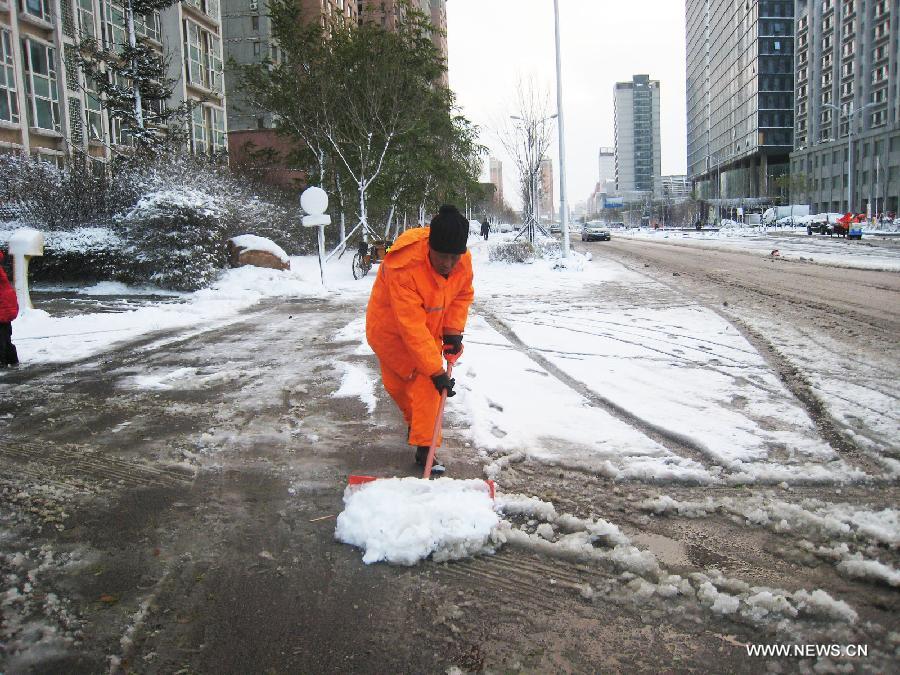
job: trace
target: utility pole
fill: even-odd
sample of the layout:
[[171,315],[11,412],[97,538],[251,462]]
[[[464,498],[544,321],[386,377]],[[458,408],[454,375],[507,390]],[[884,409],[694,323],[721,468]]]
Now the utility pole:
[[558,0],[554,0],[555,34],[557,87],[557,104],[560,170],[560,199],[561,223],[563,236],[562,253],[563,258],[567,258],[569,247],[568,214],[566,191],[566,164],[563,109],[561,75],[561,62],[560,39]]

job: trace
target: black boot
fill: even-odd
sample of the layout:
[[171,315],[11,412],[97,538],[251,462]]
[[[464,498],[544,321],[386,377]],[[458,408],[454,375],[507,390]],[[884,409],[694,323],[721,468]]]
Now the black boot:
[[[415,457],[417,465],[424,467],[425,466],[430,448],[429,446],[417,446],[416,455]],[[446,470],[442,462],[435,456],[433,459],[431,470],[431,474],[443,474]]]

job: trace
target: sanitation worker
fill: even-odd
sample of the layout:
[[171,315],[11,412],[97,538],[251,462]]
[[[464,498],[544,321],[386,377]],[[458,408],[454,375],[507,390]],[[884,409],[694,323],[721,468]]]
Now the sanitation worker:
[[[472,260],[466,246],[470,224],[456,207],[445,204],[427,227],[406,230],[393,244],[383,260],[374,283],[367,309],[366,328],[367,340],[380,361],[383,384],[399,408],[408,426],[408,443],[416,448],[415,460],[418,465],[425,465],[433,435],[442,392],[446,391],[448,397],[454,396],[455,380],[448,375],[444,367],[444,357],[452,365],[463,352],[462,342],[468,311],[474,296]],[[443,473],[446,467],[435,458],[431,473]]]

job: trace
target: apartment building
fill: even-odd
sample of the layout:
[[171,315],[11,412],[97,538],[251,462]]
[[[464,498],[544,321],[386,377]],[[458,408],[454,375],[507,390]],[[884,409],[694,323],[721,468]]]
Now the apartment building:
[[[263,62],[266,58],[277,63],[282,59],[282,51],[274,34],[266,0],[222,0],[226,63],[225,80],[229,96],[228,116],[230,165],[254,172],[265,181],[289,187],[304,179],[304,172],[290,163],[289,156],[294,148],[292,142],[276,133],[274,119],[271,114],[256,107],[241,89],[239,70],[227,64],[249,65]],[[304,21],[321,21],[323,25],[341,23],[355,25],[358,19],[356,0],[300,0],[301,14]]]
[[[114,147],[130,143],[118,124],[103,110],[95,84],[85,78],[78,65],[78,43],[92,37],[104,48],[119,50],[127,41],[125,13],[121,4],[107,0],[0,0],[0,149],[28,153],[60,164],[77,150],[98,161],[108,161]],[[177,81],[168,105],[175,107],[188,99],[197,102],[191,122],[191,148],[199,154],[226,150],[225,100],[218,0],[187,0],[150,15],[134,17],[137,37],[169,57],[170,76]]]
[[661,187],[660,86],[659,81],[651,80],[648,75],[634,75],[631,82],[619,82],[614,85],[615,156],[616,190],[627,199],[640,199],[648,196],[659,195]]
[[[791,154],[792,200],[809,204],[814,212],[897,212],[900,208],[900,78],[900,5],[894,0],[797,0],[795,126],[795,147]],[[853,156],[848,161],[849,139],[853,134]]]
[[[388,30],[394,30],[397,22],[401,15],[402,9],[397,0],[356,0],[359,20],[363,21],[367,20],[375,22]],[[431,37],[433,42],[438,49],[445,63],[448,59],[446,0],[411,0],[412,5],[429,17],[437,30],[432,33]],[[447,86],[448,80],[446,72],[442,79],[442,84]]]
[[774,194],[773,181],[787,171],[789,154],[793,148],[793,106],[794,0],[686,0],[687,116],[687,172],[701,199],[720,206],[738,206],[769,202]]

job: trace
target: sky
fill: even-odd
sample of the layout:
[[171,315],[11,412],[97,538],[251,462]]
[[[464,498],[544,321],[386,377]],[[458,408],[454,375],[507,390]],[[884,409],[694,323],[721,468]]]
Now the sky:
[[[684,4],[682,0],[559,0],[568,199],[571,205],[589,197],[598,178],[598,147],[614,145],[613,83],[630,80],[633,74],[645,73],[661,82],[661,118],[662,174],[683,174],[686,170],[685,58]],[[481,128],[481,142],[503,161],[505,197],[514,207],[520,207],[514,166],[502,149],[496,132],[515,110],[516,82],[532,79],[549,94],[553,113],[556,105],[554,21],[552,0],[447,0],[450,85],[465,116]],[[555,127],[550,154],[554,165],[554,200],[559,203],[558,145]],[[481,180],[488,180],[486,166]]]

